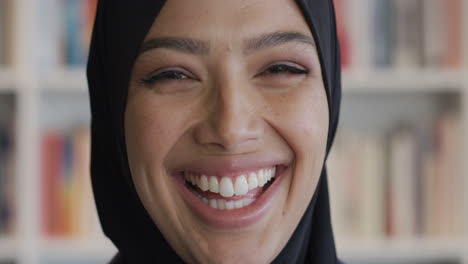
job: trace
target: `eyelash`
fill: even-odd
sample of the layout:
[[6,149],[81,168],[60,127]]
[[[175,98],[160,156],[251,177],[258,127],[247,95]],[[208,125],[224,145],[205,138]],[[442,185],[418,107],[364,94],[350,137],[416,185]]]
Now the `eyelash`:
[[310,73],[308,69],[302,69],[298,67],[286,64],[274,64],[276,65],[269,66],[266,70],[262,71],[259,75],[264,74],[289,74],[298,75],[302,74],[306,74]]
[[168,70],[155,74],[149,77],[143,78],[142,81],[147,84],[150,84],[162,81],[179,80],[191,79],[195,79],[196,78],[192,77],[185,73],[181,71],[177,70]]
[[[195,80],[197,79],[184,72],[179,70],[169,70],[141,79],[146,84],[152,84],[158,82],[176,80]],[[309,74],[310,71],[308,69],[304,69],[286,64],[276,64],[271,66],[270,66],[265,70],[254,76],[256,77],[263,74],[271,75],[280,74],[290,74],[294,75]]]

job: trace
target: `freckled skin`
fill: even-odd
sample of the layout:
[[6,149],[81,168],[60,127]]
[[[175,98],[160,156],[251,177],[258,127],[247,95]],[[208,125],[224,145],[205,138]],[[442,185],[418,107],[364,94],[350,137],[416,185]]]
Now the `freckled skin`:
[[[135,61],[130,84],[125,119],[126,142],[131,173],[140,199],[156,225],[173,248],[188,263],[270,263],[279,253],[289,239],[303,214],[314,192],[322,167],[325,152],[328,129],[328,106],[317,54],[314,48],[292,43],[257,51],[247,55],[242,52],[243,40],[276,31],[297,31],[309,36],[313,36],[294,0],[256,0],[234,1],[202,0],[168,0],[147,35],[146,39],[163,36],[184,37],[207,41],[211,44],[209,55],[201,56],[160,49],[152,50],[141,54]],[[181,160],[188,160],[205,155],[242,155],[242,153],[255,153],[263,155],[279,153],[291,161],[291,168],[281,183],[273,206],[261,220],[249,226],[233,229],[219,229],[208,225],[191,212],[178,193],[167,169]],[[141,80],[162,67],[177,67],[185,69],[197,77],[197,81],[173,81],[145,85]],[[265,75],[262,71],[265,67],[277,61],[294,63],[311,71],[306,75]]]

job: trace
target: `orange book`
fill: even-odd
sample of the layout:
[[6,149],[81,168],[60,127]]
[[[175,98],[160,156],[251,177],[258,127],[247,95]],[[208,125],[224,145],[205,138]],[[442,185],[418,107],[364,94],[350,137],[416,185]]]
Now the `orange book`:
[[443,66],[453,67],[457,67],[460,65],[461,51],[461,31],[462,33],[461,24],[461,7],[460,0],[444,0],[444,10],[446,42],[446,53],[443,59]]
[[45,234],[49,236],[54,236],[59,234],[59,225],[61,220],[59,214],[59,187],[61,173],[62,161],[63,139],[61,135],[51,132],[46,134],[42,137],[41,148],[41,152],[42,188],[41,186],[42,194],[42,227]]

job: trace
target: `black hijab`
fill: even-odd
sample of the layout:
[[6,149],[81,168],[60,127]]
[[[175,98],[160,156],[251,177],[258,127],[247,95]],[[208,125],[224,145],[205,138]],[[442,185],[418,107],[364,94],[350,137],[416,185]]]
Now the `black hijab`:
[[[131,180],[124,137],[124,114],[131,71],[141,43],[165,2],[153,0],[110,0],[99,2],[94,26],[87,70],[92,116],[91,131],[92,139],[91,170],[93,189],[100,220],[105,234],[109,237],[120,251],[114,263],[184,263],[161,234],[140,201]],[[331,225],[326,168],[324,164],[316,190],[304,215],[290,239],[273,263],[338,263]],[[331,0],[297,0],[299,5],[315,39],[321,64],[329,108],[329,132],[327,142],[327,157],[333,141],[338,122],[341,93],[339,47],[337,37],[333,4]]]

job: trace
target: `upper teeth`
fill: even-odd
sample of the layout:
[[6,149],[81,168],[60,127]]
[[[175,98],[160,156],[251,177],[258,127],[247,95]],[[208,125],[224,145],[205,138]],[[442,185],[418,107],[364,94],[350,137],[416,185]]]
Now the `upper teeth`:
[[231,197],[234,195],[245,195],[249,191],[259,187],[263,187],[268,182],[275,177],[276,172],[275,167],[273,167],[245,173],[234,178],[234,183],[232,177],[224,177],[200,175],[194,174],[196,173],[184,172],[185,180],[199,187],[203,191],[208,191],[219,194],[224,197]]

